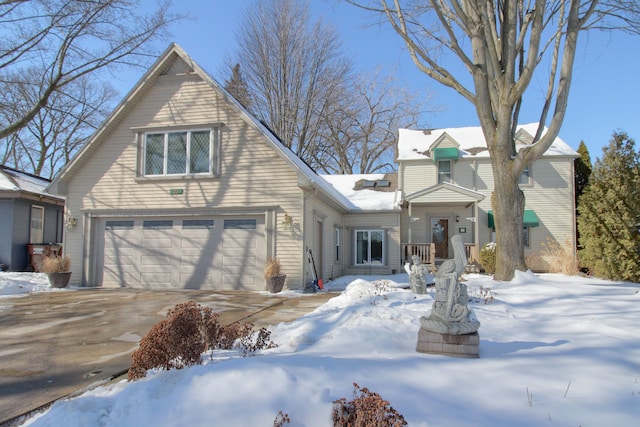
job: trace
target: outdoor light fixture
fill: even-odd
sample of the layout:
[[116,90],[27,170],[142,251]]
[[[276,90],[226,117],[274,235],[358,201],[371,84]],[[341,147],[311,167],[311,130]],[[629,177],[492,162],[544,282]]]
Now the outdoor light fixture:
[[283,222],[282,220],[282,225],[285,230],[292,230],[293,225],[293,221],[292,216],[288,215],[285,211]]
[[77,226],[77,219],[71,216],[68,216],[65,224],[67,229],[71,229]]
[[457,221],[455,222],[459,222],[459,218],[460,220],[459,216],[456,216],[455,220]]

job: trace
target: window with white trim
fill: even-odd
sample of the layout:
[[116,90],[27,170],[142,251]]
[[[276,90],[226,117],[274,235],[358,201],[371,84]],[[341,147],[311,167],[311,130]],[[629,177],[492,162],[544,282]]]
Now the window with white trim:
[[521,173],[517,182],[521,185],[527,185],[531,184],[531,170],[529,165],[525,167],[525,168]]
[[438,171],[438,183],[450,183],[452,178],[451,167],[451,160],[440,160],[437,167]]
[[354,257],[356,265],[385,265],[385,235],[384,230],[355,230],[355,250]]
[[525,226],[524,228],[523,226],[523,243],[524,247],[529,247],[530,237],[530,227]]
[[144,176],[216,175],[218,166],[217,133],[215,129],[207,129],[203,130],[194,130],[163,132],[152,132],[145,134],[144,140],[143,171]]
[[31,207],[30,230],[29,244],[36,244],[43,243],[44,237],[44,207],[35,205],[32,205]]

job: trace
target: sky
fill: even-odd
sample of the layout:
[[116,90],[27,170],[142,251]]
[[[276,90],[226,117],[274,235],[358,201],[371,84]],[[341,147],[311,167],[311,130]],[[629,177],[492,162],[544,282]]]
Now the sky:
[[[29,427],[86,427],[259,426],[271,426],[279,410],[288,415],[291,421],[286,427],[323,427],[331,425],[332,402],[342,397],[352,399],[354,382],[378,394],[403,416],[410,427],[505,426],[534,427],[633,426],[640,417],[640,347],[637,328],[640,284],[615,282],[586,277],[517,272],[512,282],[495,282],[491,276],[473,274],[463,276],[471,299],[468,305],[480,323],[479,359],[465,359],[415,352],[421,316],[428,316],[433,303],[433,289],[422,295],[409,291],[407,274],[388,276],[347,276],[324,284],[337,295],[319,308],[292,322],[270,325],[271,339],[278,347],[258,352],[252,357],[240,357],[238,351],[216,351],[202,355],[203,365],[176,371],[149,372],[147,378],[129,383],[125,380],[91,389],[80,396],[56,402],[48,411],[26,421]],[[18,298],[34,292],[51,292],[43,273],[0,273],[0,312]],[[286,290],[287,297],[305,298],[305,294]],[[71,321],[87,325],[86,316]],[[127,331],[113,330],[114,338]],[[55,292],[77,292],[72,288]],[[94,322],[101,322],[98,312]]]
[[[623,130],[636,140],[640,140],[640,107],[637,102],[640,95],[640,36],[634,37],[620,33],[592,32],[581,36],[574,69],[573,80],[568,109],[560,137],[575,150],[582,140],[586,143],[593,161],[602,154],[602,147],[608,145],[613,132]],[[342,42],[344,53],[351,58],[357,71],[369,74],[379,69],[386,74],[393,74],[404,88],[428,98],[425,109],[437,111],[424,114],[422,122],[424,128],[441,128],[475,126],[479,125],[475,110],[468,101],[454,91],[431,80],[416,68],[398,36],[386,25],[377,25],[375,16],[339,0],[310,1],[313,18],[320,18],[335,29]],[[181,45],[193,59],[222,84],[228,77],[224,62],[233,57],[240,18],[255,0],[183,0],[174,4],[176,10],[190,15],[191,19],[173,25],[171,40]],[[134,85],[143,72],[125,73],[122,78],[113,84],[124,94]],[[536,104],[535,108],[524,109],[520,119],[521,124],[538,121],[539,109]],[[531,88],[534,95],[543,93],[546,82],[533,81]]]

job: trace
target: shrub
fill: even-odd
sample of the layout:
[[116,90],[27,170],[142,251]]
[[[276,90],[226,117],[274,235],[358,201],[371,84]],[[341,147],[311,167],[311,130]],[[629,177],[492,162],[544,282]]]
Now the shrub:
[[268,278],[274,277],[280,274],[281,268],[280,262],[279,259],[275,258],[271,258],[266,262],[264,270],[264,274],[265,278],[270,279]]
[[[227,325],[220,325],[219,320],[219,315],[210,308],[202,306],[192,301],[177,305],[167,313],[167,318],[152,326],[149,332],[140,342],[140,347],[132,354],[132,363],[128,372],[128,381],[145,377],[148,370],[153,368],[166,369],[179,369],[201,363],[201,355],[206,351],[214,349],[231,349],[239,342],[239,348],[243,356],[253,355],[259,349],[276,347],[274,343],[270,341],[270,332],[263,328],[257,333],[259,339],[253,340],[253,324],[249,323],[241,324],[237,322]],[[252,344],[247,350],[248,343]]]
[[496,245],[494,242],[490,242],[483,246],[480,252],[479,256],[481,265],[487,274],[495,274],[496,264]]
[[366,388],[360,388],[358,384],[354,383],[354,400],[348,401],[344,398],[334,401],[332,417],[334,423],[334,427],[398,427],[408,425],[403,416],[392,407],[388,401],[382,399],[380,395],[370,391]]
[[547,242],[542,242],[543,250],[543,257],[547,265],[547,271],[551,273],[559,273],[569,275],[576,274],[579,270],[579,264],[577,259],[573,254],[569,244],[561,245],[557,240],[547,239]]
[[71,262],[69,254],[64,256],[45,256],[40,266],[40,270],[45,273],[69,272],[71,267]]

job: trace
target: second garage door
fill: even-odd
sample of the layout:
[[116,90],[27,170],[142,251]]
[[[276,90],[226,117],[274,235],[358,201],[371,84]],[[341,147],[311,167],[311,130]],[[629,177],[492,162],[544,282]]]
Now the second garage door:
[[98,235],[102,237],[101,251],[98,255],[98,282],[107,287],[136,287],[154,289],[211,289],[264,290],[262,270],[266,257],[266,246],[264,232],[264,216],[249,217],[203,217],[103,218],[98,223]]

